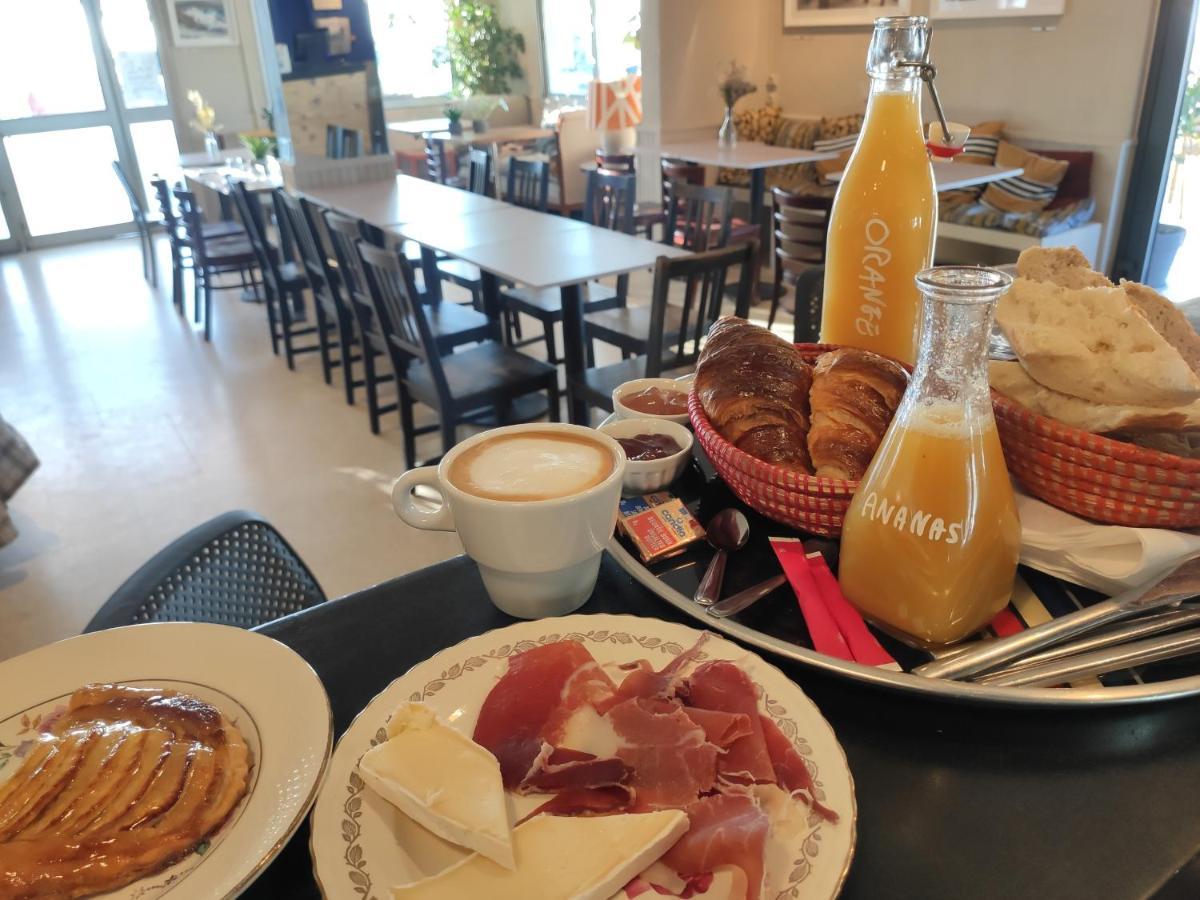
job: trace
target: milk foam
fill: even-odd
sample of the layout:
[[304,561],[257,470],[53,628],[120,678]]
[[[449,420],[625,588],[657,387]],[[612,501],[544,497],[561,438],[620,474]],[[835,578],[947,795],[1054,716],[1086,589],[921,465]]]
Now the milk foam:
[[579,438],[556,436],[552,433],[526,433],[482,442],[463,454],[453,468],[451,479],[462,490],[488,498],[520,501],[555,498],[579,493],[601,482],[611,473],[613,466],[611,453],[605,446]]

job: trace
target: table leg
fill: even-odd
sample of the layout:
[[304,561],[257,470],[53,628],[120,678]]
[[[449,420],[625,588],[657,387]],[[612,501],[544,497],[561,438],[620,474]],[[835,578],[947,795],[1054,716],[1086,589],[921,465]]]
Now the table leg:
[[436,252],[431,248],[421,245],[421,262],[426,294],[431,305],[435,305],[441,302],[442,297],[440,273],[438,269]]
[[582,292],[579,283],[561,286],[562,324],[569,421],[575,424],[588,425],[588,413],[587,404],[573,387],[575,382],[582,382],[586,364],[585,339]]
[[493,339],[506,344],[508,337],[502,323],[502,312],[499,289],[499,280],[491,271],[481,270],[481,289],[484,311],[489,320]]
[[762,267],[772,261],[771,246],[771,223],[769,219],[770,211],[765,209],[763,201],[766,168],[750,169],[750,211],[751,221],[759,225],[760,238],[759,243],[758,264],[760,268],[758,283],[758,295],[760,299],[769,299],[773,293],[773,282],[768,264],[765,275]]

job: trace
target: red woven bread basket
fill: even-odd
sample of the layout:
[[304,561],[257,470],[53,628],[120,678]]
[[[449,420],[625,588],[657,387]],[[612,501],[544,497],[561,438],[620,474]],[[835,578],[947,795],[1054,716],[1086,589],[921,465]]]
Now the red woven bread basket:
[[[843,519],[858,482],[839,479],[821,478],[766,463],[734,447],[717,432],[708,418],[693,387],[689,400],[689,414],[696,437],[721,477],[740,500],[769,519],[806,532],[826,536],[840,536]],[[797,348],[808,362],[812,362],[823,353],[835,348],[831,345],[799,344]]]
[[1031,494],[1061,509],[1105,524],[1179,528],[1200,528],[1200,461],[1144,448],[1087,432],[1035,413],[1003,395],[993,392],[993,404],[1001,442],[1009,470]]

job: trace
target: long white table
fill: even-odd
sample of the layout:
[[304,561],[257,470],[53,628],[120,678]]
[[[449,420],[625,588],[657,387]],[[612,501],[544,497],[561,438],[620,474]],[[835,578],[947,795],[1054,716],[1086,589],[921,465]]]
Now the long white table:
[[510,204],[466,191],[443,186],[427,180],[399,174],[392,180],[323,187],[304,188],[296,192],[314,202],[351,217],[363,219],[382,228],[420,218],[470,215],[482,211],[513,208]]
[[[932,165],[936,189],[940,192],[982,185],[1007,178],[1020,176],[1024,171],[1022,167],[1004,167],[992,165],[935,161]],[[839,182],[845,172],[836,172],[829,176],[831,181]]]

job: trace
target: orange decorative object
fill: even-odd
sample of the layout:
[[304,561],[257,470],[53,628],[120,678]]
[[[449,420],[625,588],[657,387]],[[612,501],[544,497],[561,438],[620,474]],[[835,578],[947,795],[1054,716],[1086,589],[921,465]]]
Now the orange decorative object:
[[634,127],[641,123],[643,117],[641,101],[641,87],[642,83],[640,75],[631,75],[619,80],[610,82],[593,81],[589,84],[587,104],[590,127],[595,130],[608,131]]

